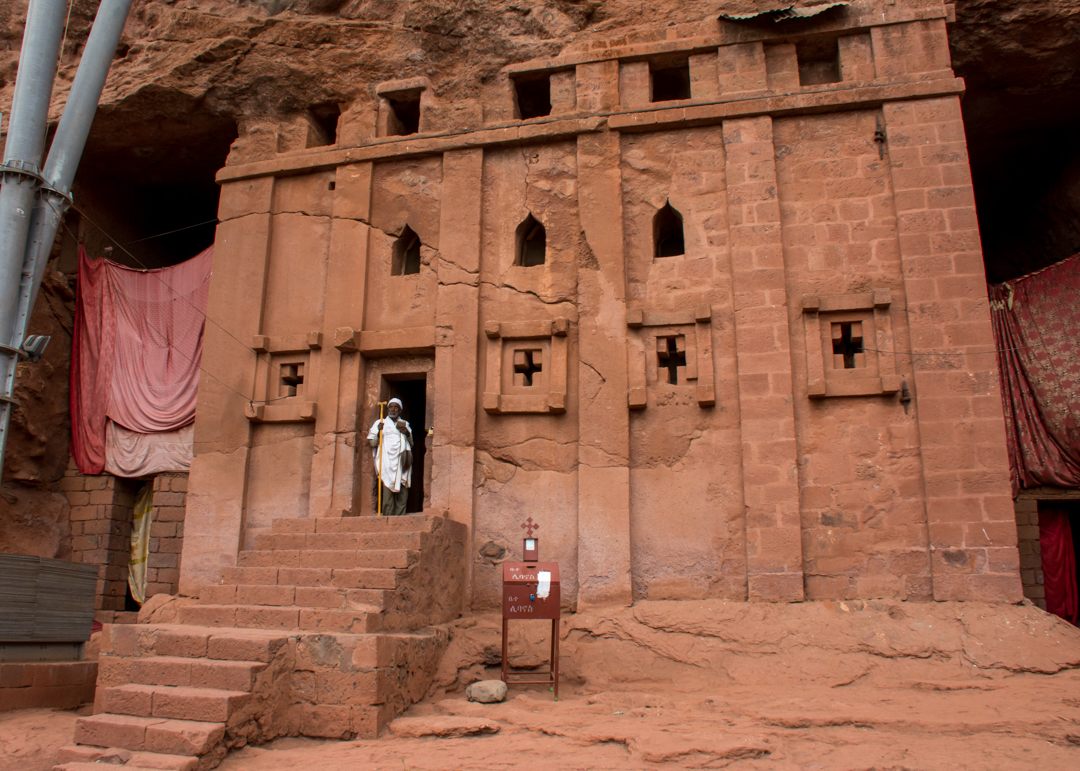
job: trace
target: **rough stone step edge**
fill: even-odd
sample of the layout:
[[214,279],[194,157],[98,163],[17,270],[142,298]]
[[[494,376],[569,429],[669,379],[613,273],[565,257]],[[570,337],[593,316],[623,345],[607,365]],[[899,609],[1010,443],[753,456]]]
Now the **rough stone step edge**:
[[[114,653],[105,653],[100,656],[108,661],[124,659],[138,664],[139,668],[146,667],[151,671],[133,673],[134,665],[129,665],[125,673],[129,680],[127,684],[142,685],[159,685],[176,687],[209,688],[213,686],[195,685],[176,685],[165,683],[150,683],[136,678],[161,678],[161,669],[172,667],[191,667],[197,663],[211,670],[219,669],[246,670],[249,681],[269,666],[268,662],[253,661],[238,659],[213,659],[206,657],[191,657],[153,654],[144,656],[119,656]],[[251,693],[250,689],[242,692]],[[237,689],[222,689],[236,691]]]
[[[287,543],[302,539],[307,549],[337,549],[348,548],[359,550],[400,549],[422,549],[424,537],[431,534],[425,530],[392,530],[391,531],[323,532],[264,532],[256,534],[252,541],[255,549],[281,549],[279,542],[283,540]],[[319,545],[339,542],[352,539],[353,543],[345,546]],[[365,541],[376,545],[359,545],[356,540]]]
[[[185,744],[191,747],[190,751],[159,753],[202,757],[214,753],[223,746],[226,727],[224,723],[165,718],[155,718],[105,713],[77,718],[75,729],[75,742],[86,746],[107,747],[119,747],[134,752],[157,752],[157,750],[141,747],[134,749],[123,747],[116,739],[126,740],[125,734],[135,730],[142,730],[144,736],[141,742],[147,742],[145,734],[150,728],[171,738],[174,744]],[[97,726],[103,734],[112,734],[112,741],[96,745],[91,741],[79,742],[81,733],[93,734]]]
[[[267,607],[294,608],[313,610],[354,610],[358,612],[377,613],[385,609],[381,604],[385,603],[394,590],[349,588],[329,586],[312,586],[297,584],[217,584],[203,587],[198,598],[198,606]],[[358,601],[349,606],[349,592],[368,601]],[[315,596],[301,597],[301,602],[296,601],[296,590]],[[341,603],[337,605],[313,604],[319,602],[326,602],[332,599]],[[292,596],[292,602],[273,602],[284,597]],[[245,601],[235,602],[238,594],[243,594]],[[359,593],[372,593],[365,596]],[[259,594],[264,595],[260,601]]]
[[86,745],[69,745],[58,750],[56,769],[66,764],[79,763],[93,763],[95,771],[102,771],[102,763],[95,761],[108,757],[116,757],[124,761],[122,765],[129,769],[143,767],[160,771],[195,771],[199,765],[199,759],[195,756],[186,756],[128,750],[117,748],[103,748]]
[[253,693],[187,686],[174,686],[128,683],[103,687],[96,701],[104,714],[172,720],[227,723],[238,712],[245,709],[254,697]]
[[[380,549],[311,547],[306,546],[299,548],[290,546],[284,547],[256,548],[239,552],[237,556],[238,562],[242,559],[262,559],[269,558],[292,559],[294,556],[297,562],[305,561],[312,555],[332,554],[337,555],[349,555],[355,564],[349,566],[331,567],[329,569],[364,569],[387,570],[406,570],[413,566],[421,557],[423,548],[384,548]],[[296,569],[306,567],[316,569],[328,567],[324,565],[309,566],[305,565],[273,565],[267,567],[283,567]],[[402,566],[398,564],[387,567],[380,565],[362,565],[361,562],[394,563],[406,563]]]
[[[354,611],[342,609],[307,608],[280,606],[191,605],[181,609],[180,620],[191,619],[191,623],[223,629],[250,629],[282,632],[294,637],[301,633],[316,634],[372,634],[382,631],[382,611]],[[282,617],[275,621],[269,618],[258,618],[259,614],[272,617],[274,610]],[[286,618],[295,610],[296,620]],[[237,618],[241,610],[246,617]]]
[[410,514],[397,517],[383,517],[367,516],[332,518],[283,518],[274,520],[268,533],[328,533],[417,531],[422,532],[432,532],[443,524],[434,521],[445,518],[440,514]]
[[[366,633],[309,631],[305,630],[291,631],[251,629],[231,627],[207,627],[172,623],[140,625],[139,632],[154,635],[158,633],[194,632],[207,637],[217,636],[245,640],[260,638],[268,642],[285,644],[291,639],[299,639],[308,635],[323,637],[372,638],[371,643],[377,648],[383,644],[390,644],[393,638],[409,639],[430,637],[429,627],[410,631],[402,630],[382,630]],[[102,658],[133,660],[151,660],[159,658],[170,658],[200,661],[230,663],[249,663],[264,666],[269,662],[252,659],[214,658],[207,656],[186,656],[160,655],[155,652],[135,654],[119,654],[112,651],[102,651]],[[388,664],[375,663],[373,667],[392,666]]]
[[[76,761],[54,766],[54,771],[102,771],[103,765],[112,765],[99,762],[84,762]],[[136,766],[129,763],[121,765],[125,771],[162,771],[164,770],[143,766]]]

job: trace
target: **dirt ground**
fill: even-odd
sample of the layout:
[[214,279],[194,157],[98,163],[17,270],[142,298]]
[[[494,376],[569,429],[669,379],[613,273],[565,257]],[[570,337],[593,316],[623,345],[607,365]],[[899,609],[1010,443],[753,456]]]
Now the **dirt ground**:
[[[700,602],[682,603],[645,602],[624,610],[576,614],[563,622],[563,678],[559,701],[543,686],[516,686],[502,705],[466,702],[461,685],[497,674],[498,617],[476,616],[460,620],[431,695],[408,711],[377,741],[324,741],[290,738],[232,752],[220,766],[223,771],[294,771],[298,768],[359,771],[426,771],[466,769],[766,769],[780,771],[1076,770],[1080,763],[1080,631],[1033,607],[885,602],[811,603],[787,606]],[[0,714],[0,771],[36,771],[49,768],[57,748],[69,742],[76,714],[40,710]],[[518,666],[539,666],[546,651],[545,623],[513,625],[511,659]]]

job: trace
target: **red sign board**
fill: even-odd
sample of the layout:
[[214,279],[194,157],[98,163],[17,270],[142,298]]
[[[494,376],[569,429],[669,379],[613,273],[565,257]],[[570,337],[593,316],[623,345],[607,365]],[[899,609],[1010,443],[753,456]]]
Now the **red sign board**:
[[503,567],[503,619],[559,619],[561,594],[558,562],[504,562]]

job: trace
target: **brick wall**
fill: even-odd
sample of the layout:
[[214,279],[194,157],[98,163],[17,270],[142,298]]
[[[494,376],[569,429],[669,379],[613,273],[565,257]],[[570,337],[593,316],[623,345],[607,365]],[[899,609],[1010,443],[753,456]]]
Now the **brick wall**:
[[[92,476],[83,475],[71,461],[60,486],[71,507],[72,550],[74,561],[99,565],[99,574],[95,610],[99,612],[99,620],[114,621],[112,614],[124,611],[128,587],[128,570],[132,517],[135,500],[146,480],[118,478],[107,474]],[[154,478],[154,505],[147,575],[147,597],[161,593],[176,594],[177,590],[183,537],[184,505],[187,483],[187,474],[162,474]]]
[[1020,561],[1020,570],[1024,597],[1030,600],[1041,608],[1046,610],[1038,521],[1038,501],[1033,499],[1018,499],[1014,503]]
[[180,559],[183,541],[185,501],[188,480],[186,474],[162,474],[155,477],[153,503],[154,509],[150,533],[150,541],[147,576],[147,597],[162,593],[167,594],[176,594],[178,590]]

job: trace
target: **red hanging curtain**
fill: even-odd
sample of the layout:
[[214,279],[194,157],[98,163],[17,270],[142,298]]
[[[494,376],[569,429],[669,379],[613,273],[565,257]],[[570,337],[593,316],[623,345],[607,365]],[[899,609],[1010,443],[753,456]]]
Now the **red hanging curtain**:
[[106,290],[105,260],[89,260],[80,244],[72,348],[69,403],[72,427],[71,452],[82,474],[101,475],[105,464],[106,412],[115,357],[115,335],[104,332],[115,328],[115,315],[112,305],[104,301]]
[[[213,245],[192,259],[165,269],[138,271],[105,259],[91,260],[80,246],[71,375],[72,454],[83,474],[101,474],[107,464],[107,420],[119,427],[111,433],[153,438],[179,431],[194,421],[204,325],[213,252]],[[153,473],[153,463],[141,461],[120,445],[113,450],[124,455],[113,465],[134,474]]]
[[992,320],[996,343],[1014,497],[1020,489],[1044,485],[1060,487],[1080,487],[1080,301],[1080,254],[1041,271],[989,288]]
[[1067,509],[1041,505],[1038,512],[1045,595],[1048,611],[1076,625],[1080,616],[1080,604],[1078,600],[1077,574],[1075,550]]

